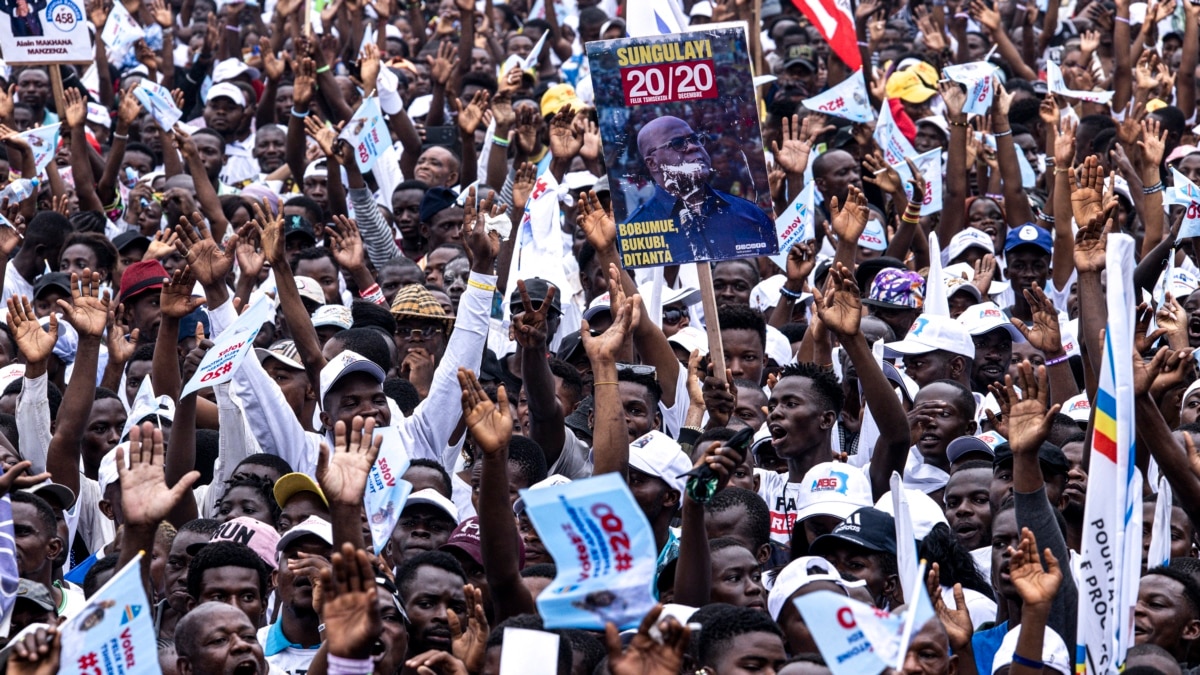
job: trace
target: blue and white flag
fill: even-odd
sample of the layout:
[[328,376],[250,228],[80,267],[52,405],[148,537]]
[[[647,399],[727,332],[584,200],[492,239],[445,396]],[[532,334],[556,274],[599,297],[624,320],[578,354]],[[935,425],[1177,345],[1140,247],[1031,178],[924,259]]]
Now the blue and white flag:
[[17,135],[27,142],[32,149],[37,173],[41,175],[46,166],[56,155],[60,137],[61,122],[50,125],[34,128]]
[[1159,480],[1151,539],[1146,561],[1146,568],[1168,565],[1171,557],[1171,538],[1172,490],[1170,484],[1164,476],[1160,476]]
[[101,34],[101,38],[109,50],[108,59],[111,63],[121,63],[134,43],[146,37],[145,31],[138,21],[129,13],[122,3],[118,2],[113,5]]
[[139,553],[90,598],[80,612],[60,627],[63,671],[102,675],[159,675],[161,671],[158,660],[156,632],[153,620],[153,607],[147,597],[142,583],[140,561],[144,553]]
[[391,144],[391,137],[379,105],[379,99],[375,96],[366,97],[346,125],[339,136],[354,148],[354,155],[356,163],[361,172],[371,171],[378,159]]
[[1167,190],[1167,194],[1164,199],[1164,203],[1185,206],[1186,210],[1176,242],[1189,238],[1200,236],[1200,188],[1190,181],[1179,170],[1171,167],[1173,187]]
[[274,320],[275,314],[274,301],[267,295],[263,294],[225,330],[213,340],[213,347],[208,350],[192,377],[183,388],[181,398],[201,389],[214,386],[232,379],[245,358],[254,348],[254,342],[263,324]]
[[[1078,621],[1076,653],[1077,673],[1104,674],[1116,672],[1124,662],[1126,652],[1133,642],[1132,610],[1137,599],[1142,533],[1141,479],[1134,460],[1134,400],[1132,363],[1137,295],[1132,279],[1135,241],[1126,234],[1112,234],[1108,240],[1107,324],[1094,416],[1094,431],[1090,453],[1089,481],[1108,489],[1091,492],[1086,500],[1080,559]],[[1095,597],[1108,598],[1108,602],[1094,602]]]
[[654,590],[658,552],[654,535],[646,518],[623,479],[614,472],[536,490],[520,490],[527,514],[556,564],[557,574],[554,580],[537,598],[537,606],[546,628],[578,628],[588,630],[602,630],[608,621],[623,629],[636,627],[655,603]]
[[638,37],[679,33],[686,31],[689,23],[677,0],[637,0],[626,5],[626,24],[629,37]]
[[[920,216],[928,216],[942,211],[943,195],[943,181],[942,150],[938,147],[927,152],[914,156],[910,156],[925,182],[925,194],[921,199],[921,205]],[[900,175],[910,202],[919,198],[912,194],[913,188],[910,182],[913,177],[907,163],[903,161],[891,166]]]
[[962,112],[970,114],[988,114],[992,105],[995,90],[994,83],[994,75],[996,67],[985,61],[980,61],[963,64],[947,66],[943,70],[945,77],[956,82],[963,84],[967,90],[967,99]]
[[1078,100],[1096,103],[1104,105],[1109,103],[1116,92],[1110,91],[1098,92],[1069,89],[1065,82],[1060,66],[1049,59],[1046,63],[1047,79],[1047,87],[1051,93]]
[[890,107],[885,100],[879,113],[879,117],[873,136],[881,150],[886,163],[893,166],[905,164],[905,157],[914,158],[917,153],[909,141],[900,131],[895,123]]
[[[7,625],[14,605],[20,579],[15,549],[15,542],[12,505],[10,496],[6,493],[0,500],[0,616],[1,622]],[[0,467],[0,475],[6,472]]]
[[413,486],[401,478],[409,468],[410,460],[398,436],[398,427],[375,428],[375,434],[383,436],[380,452],[369,473],[364,497],[364,501],[374,550],[378,556],[388,543]]
[[864,673],[879,673],[892,666],[900,652],[899,645],[904,629],[903,615],[894,614],[832,591],[818,591],[800,597],[793,601],[828,667],[834,675],[860,675]]
[[862,70],[858,70],[843,81],[827,90],[802,101],[802,105],[809,110],[861,123],[869,122],[875,120],[875,114],[870,105],[868,92]]
[[171,93],[167,88],[143,78],[134,90],[134,95],[146,111],[164,131],[170,131],[182,117],[183,113],[176,105]]
[[814,239],[814,195],[815,183],[809,181],[792,202],[775,220],[776,231],[779,241],[779,253],[770,257],[781,269],[787,270],[787,258],[791,249],[795,244]]

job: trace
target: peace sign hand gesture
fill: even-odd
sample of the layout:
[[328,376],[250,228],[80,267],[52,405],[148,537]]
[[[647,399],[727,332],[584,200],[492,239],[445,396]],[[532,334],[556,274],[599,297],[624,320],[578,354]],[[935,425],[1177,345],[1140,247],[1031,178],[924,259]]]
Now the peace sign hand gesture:
[[547,319],[557,287],[550,285],[545,298],[535,311],[524,280],[518,280],[517,284],[521,297],[524,311],[512,316],[510,335],[521,347],[532,349],[544,349],[547,341]]

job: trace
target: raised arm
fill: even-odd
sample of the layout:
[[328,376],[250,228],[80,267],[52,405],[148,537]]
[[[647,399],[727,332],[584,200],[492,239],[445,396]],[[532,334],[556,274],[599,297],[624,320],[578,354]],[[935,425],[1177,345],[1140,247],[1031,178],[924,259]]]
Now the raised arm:
[[362,517],[365,492],[370,471],[380,451],[383,435],[373,435],[375,420],[355,416],[348,431],[344,422],[338,420],[334,429],[335,448],[331,454],[327,445],[322,443],[316,476],[323,492],[329,500],[335,547],[348,543],[357,548],[364,548],[366,543],[362,531]]
[[617,372],[617,357],[624,349],[633,326],[639,319],[642,312],[640,295],[626,298],[622,292],[620,297],[611,297],[613,323],[602,335],[593,337],[590,332],[587,321],[583,321],[581,332],[584,347],[593,368],[595,395],[593,442],[593,475],[616,472],[628,481],[629,435],[619,391]]
[[63,93],[65,108],[63,119],[65,128],[70,134],[70,161],[74,175],[80,211],[103,211],[103,206],[96,191],[94,175],[89,157],[89,151],[84,126],[86,115],[86,104],[78,90],[73,88],[68,88]]
[[320,391],[320,372],[327,362],[321,352],[321,344],[310,317],[303,304],[284,248],[283,219],[282,214],[270,215],[258,204],[254,204],[255,218],[261,231],[262,247],[275,275],[278,300],[300,356],[313,391]]
[[123,161],[130,126],[140,113],[141,105],[133,93],[133,88],[129,88],[121,97],[117,118],[109,152],[104,169],[97,187],[98,196],[102,204],[113,204],[118,196],[116,185],[120,168]]
[[217,193],[200,158],[197,148],[190,135],[178,125],[173,133],[176,148],[180,151],[188,167],[188,172],[193,180],[196,200],[201,211],[210,223],[214,239],[223,240],[229,223],[223,212]]
[[[997,146],[997,154],[1003,182],[1003,193],[1005,197],[1005,214],[1010,228],[1017,228],[1026,223],[1034,222],[1034,216],[1023,187],[1018,159],[1008,116],[1013,97],[1003,86],[997,83],[994,97],[992,114],[993,132]],[[1054,243],[1059,246],[1064,245],[1057,237]]]
[[191,293],[196,281],[189,265],[176,270],[168,282],[163,285],[160,295],[160,305],[161,319],[152,362],[152,380],[156,394],[168,396],[178,401],[183,385],[179,364],[178,348],[180,324],[181,319],[204,304],[204,298],[194,298]]
[[552,466],[560,456],[565,442],[564,412],[556,394],[554,377],[550,369],[547,353],[548,349],[547,316],[557,288],[550,286],[546,297],[535,310],[523,280],[518,280],[517,285],[523,302],[523,312],[513,314],[509,337],[516,341],[521,353],[521,377],[528,401],[529,421],[530,428],[525,432],[542,448],[546,458],[547,466]]
[[966,94],[961,84],[951,81],[938,82],[938,90],[947,108],[946,114],[950,127],[950,131],[944,199],[941,217],[936,230],[940,241],[946,243],[966,225],[966,202],[968,187],[967,164],[967,151],[968,137],[971,133],[967,117],[963,110],[966,100]]

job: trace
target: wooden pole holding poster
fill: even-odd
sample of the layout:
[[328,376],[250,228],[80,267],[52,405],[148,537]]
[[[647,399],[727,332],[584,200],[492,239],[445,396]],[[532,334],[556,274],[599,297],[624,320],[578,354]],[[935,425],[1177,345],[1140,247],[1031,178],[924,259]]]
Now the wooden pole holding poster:
[[721,339],[717,305],[713,288],[712,271],[711,263],[701,262],[696,264],[709,346],[709,355],[714,377],[724,382],[726,374],[726,367]]
[[65,102],[63,82],[60,66],[51,64],[47,68],[50,78],[55,105],[55,110],[61,120],[65,122],[66,118],[65,111]]

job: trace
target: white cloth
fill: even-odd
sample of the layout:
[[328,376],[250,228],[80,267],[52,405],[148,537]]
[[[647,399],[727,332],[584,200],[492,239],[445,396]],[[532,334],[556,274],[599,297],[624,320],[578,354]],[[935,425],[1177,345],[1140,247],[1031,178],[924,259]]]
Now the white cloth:
[[26,280],[15,267],[12,261],[8,261],[6,269],[2,295],[0,302],[6,303],[9,297],[16,295],[24,295],[28,297],[32,300],[33,296],[33,287],[32,283]]

